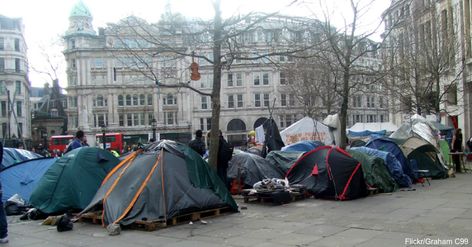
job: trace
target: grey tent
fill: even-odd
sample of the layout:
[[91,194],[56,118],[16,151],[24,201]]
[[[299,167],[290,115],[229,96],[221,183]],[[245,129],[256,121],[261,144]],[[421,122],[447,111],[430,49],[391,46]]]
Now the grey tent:
[[272,166],[268,161],[261,157],[257,155],[250,153],[245,152],[241,152],[237,154],[230,160],[227,174],[228,178],[233,179],[238,179],[242,180],[246,187],[252,187],[256,183],[266,178],[284,178],[284,171],[275,166]]
[[103,209],[103,224],[107,225],[112,223],[128,225],[136,221],[145,219],[149,221],[161,220],[165,221],[182,214],[209,209],[228,207],[236,212],[237,206],[223,183],[209,165],[194,151],[186,145],[167,140],[153,145],[146,151],[138,150],[127,157],[108,174],[92,201],[81,213]]
[[288,171],[293,164],[305,153],[303,152],[297,152],[275,151],[271,151],[265,158],[271,165],[276,167],[284,172],[284,175]]

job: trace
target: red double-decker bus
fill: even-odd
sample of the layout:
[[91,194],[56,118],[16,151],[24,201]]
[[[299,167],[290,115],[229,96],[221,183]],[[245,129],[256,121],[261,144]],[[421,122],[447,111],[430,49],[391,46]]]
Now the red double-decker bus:
[[48,150],[51,155],[54,156],[60,156],[65,150],[67,146],[74,137],[73,135],[58,135],[56,136],[51,136],[49,142]]
[[[121,133],[106,133],[105,136],[105,143],[106,149],[109,149],[114,150],[121,154],[123,150],[123,134]],[[102,148],[103,148],[103,134],[96,134],[96,143],[97,147]]]

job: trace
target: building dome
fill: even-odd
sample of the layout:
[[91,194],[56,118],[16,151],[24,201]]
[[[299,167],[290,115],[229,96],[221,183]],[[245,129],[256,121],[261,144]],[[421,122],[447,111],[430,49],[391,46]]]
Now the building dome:
[[87,6],[80,0],[72,9],[70,13],[70,17],[89,17],[91,18],[92,16]]

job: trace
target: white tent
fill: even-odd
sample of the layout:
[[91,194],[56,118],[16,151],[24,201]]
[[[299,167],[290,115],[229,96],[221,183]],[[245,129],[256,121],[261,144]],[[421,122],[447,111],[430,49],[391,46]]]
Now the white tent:
[[388,132],[393,132],[397,130],[398,128],[396,125],[390,122],[375,122],[373,123],[357,123],[355,124],[350,128],[348,130],[357,132],[366,131],[366,130],[371,131],[380,131],[385,130]]
[[291,125],[280,132],[281,137],[286,145],[294,143],[303,140],[318,140],[322,142],[327,145],[333,144],[332,136],[331,136],[329,127],[320,122],[317,121],[309,117],[305,117]]

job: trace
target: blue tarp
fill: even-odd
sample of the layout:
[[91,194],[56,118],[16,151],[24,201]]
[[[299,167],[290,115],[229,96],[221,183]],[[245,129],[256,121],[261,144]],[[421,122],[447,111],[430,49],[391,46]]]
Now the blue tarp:
[[28,160],[39,158],[43,157],[42,156],[38,154],[23,149],[9,148],[4,148],[3,158],[1,166],[1,169],[3,169],[17,163]]
[[15,194],[19,194],[27,203],[32,192],[36,187],[37,183],[40,179],[54,162],[55,162],[56,158],[38,158],[18,163],[6,168],[0,172],[0,179],[2,183],[3,189],[2,201],[4,202],[8,199]]
[[386,135],[386,130],[374,131],[364,130],[366,131],[354,131],[348,130],[348,136],[353,137],[365,137],[370,136],[377,137],[381,137]]
[[412,181],[409,176],[406,175],[403,170],[401,164],[395,157],[392,153],[387,152],[374,149],[365,147],[353,147],[352,150],[358,151],[366,154],[370,156],[378,157],[384,160],[389,172],[393,179],[397,182],[400,187],[411,187]]
[[395,157],[400,163],[402,167],[403,172],[411,178],[411,179],[416,180],[417,176],[412,168],[408,160],[407,160],[399,146],[391,139],[386,137],[381,137],[383,138],[378,138],[370,140],[365,146],[369,148],[377,149],[378,150],[388,152],[394,155]]
[[306,152],[315,149],[320,146],[324,146],[325,145],[321,142],[319,141],[303,140],[305,141],[300,141],[289,145],[284,147],[282,147],[281,151],[290,152]]

